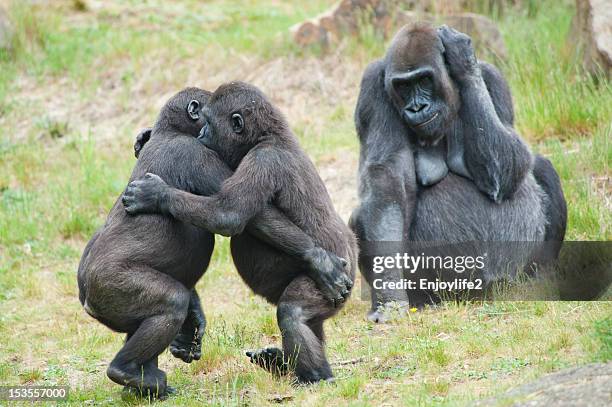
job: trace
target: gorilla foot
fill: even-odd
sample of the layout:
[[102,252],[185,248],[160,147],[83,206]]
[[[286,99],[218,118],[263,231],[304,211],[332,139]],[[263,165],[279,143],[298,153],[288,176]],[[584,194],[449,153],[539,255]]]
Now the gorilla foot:
[[171,386],[167,386],[165,394],[161,397],[155,394],[152,394],[138,388],[128,386],[124,386],[122,393],[122,398],[131,398],[144,399],[148,400],[152,402],[156,400],[163,401],[167,399],[168,397],[177,393],[177,390]]
[[169,347],[171,354],[175,357],[180,359],[186,363],[190,363],[194,360],[199,360],[201,357],[201,336],[195,334],[190,336],[190,335],[179,333],[172,342]]
[[367,319],[372,322],[377,323],[386,323],[404,317],[407,313],[410,306],[409,302],[403,301],[394,301],[393,302],[389,302],[380,305],[376,308],[369,311],[367,315]]
[[328,366],[327,368],[314,369],[310,369],[306,370],[296,369],[295,375],[299,384],[312,384],[323,381],[328,382],[334,382],[334,378],[331,371]]
[[274,374],[280,375],[284,375],[288,372],[289,368],[288,364],[283,360],[283,351],[278,348],[266,348],[256,351],[247,351],[246,354],[250,359],[251,362]]
[[153,399],[164,400],[169,395],[166,375],[162,370],[155,368],[149,368],[145,370],[143,366],[129,365],[120,365],[111,363],[107,370],[107,376],[114,382],[131,389],[130,392],[139,397]]

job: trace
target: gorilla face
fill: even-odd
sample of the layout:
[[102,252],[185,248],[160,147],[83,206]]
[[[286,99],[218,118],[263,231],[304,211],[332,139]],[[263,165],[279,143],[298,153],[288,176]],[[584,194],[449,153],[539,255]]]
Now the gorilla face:
[[443,54],[444,48],[434,28],[429,26],[418,26],[409,30],[405,28],[398,33],[386,57],[387,68],[385,72],[385,86],[387,93],[403,120],[416,135],[421,145],[435,145],[446,133],[450,124],[457,115],[459,102],[458,92],[455,84],[451,80],[445,65]]
[[271,136],[284,126],[285,120],[257,87],[241,82],[233,82],[220,86],[213,94],[208,105],[202,110],[206,121],[200,132],[198,140],[211,149],[217,152],[230,167],[236,168],[246,153],[258,143],[262,137]]
[[227,155],[228,149],[239,147],[242,143],[240,136],[244,130],[244,119],[240,111],[236,111],[227,116],[227,114],[218,116],[211,113],[211,109],[205,109],[205,122],[199,133],[198,140],[207,147],[217,152],[223,157]]

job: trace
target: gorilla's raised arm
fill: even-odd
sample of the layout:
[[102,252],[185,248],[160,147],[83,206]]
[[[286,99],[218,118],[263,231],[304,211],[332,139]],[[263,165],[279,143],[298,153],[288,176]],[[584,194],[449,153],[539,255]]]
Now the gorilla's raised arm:
[[[499,202],[512,196],[533,165],[531,152],[512,127],[513,113],[510,95],[507,85],[499,73],[489,65],[482,65],[477,62],[469,36],[444,26],[437,31],[444,47],[444,54],[448,71],[459,90],[460,106],[458,114],[459,122],[448,141],[449,145],[448,165],[451,170],[463,175],[466,169],[477,187],[494,201]],[[490,83],[484,82],[486,77]]]

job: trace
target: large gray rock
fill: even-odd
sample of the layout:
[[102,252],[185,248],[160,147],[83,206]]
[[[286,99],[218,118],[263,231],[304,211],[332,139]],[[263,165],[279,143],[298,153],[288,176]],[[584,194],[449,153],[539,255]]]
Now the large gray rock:
[[[326,48],[335,43],[345,36],[354,35],[359,32],[360,25],[364,23],[370,24],[376,31],[387,37],[391,35],[402,26],[419,21],[428,21],[438,24],[447,24],[469,35],[473,40],[478,56],[487,59],[494,57],[505,58],[506,50],[502,36],[495,23],[487,17],[472,13],[456,13],[441,15],[437,13],[433,14],[426,11],[431,8],[414,8],[418,11],[401,11],[402,0],[341,0],[335,7],[311,20],[295,25],[292,29],[293,36],[296,43],[303,47],[315,45]],[[446,11],[461,9],[459,1],[455,1],[456,5],[451,7],[447,4]]]
[[6,11],[0,5],[0,50],[10,50],[12,47],[12,42],[13,30],[7,15]]
[[576,368],[565,369],[555,373],[547,375],[535,381],[514,389],[499,397],[482,401],[476,404],[480,406],[546,407],[552,406],[561,407],[607,407],[612,405],[612,362],[586,365]]
[[582,56],[585,68],[592,73],[603,73],[609,76],[612,69],[612,2],[609,0],[576,0],[576,14],[573,20],[571,33],[568,39]]

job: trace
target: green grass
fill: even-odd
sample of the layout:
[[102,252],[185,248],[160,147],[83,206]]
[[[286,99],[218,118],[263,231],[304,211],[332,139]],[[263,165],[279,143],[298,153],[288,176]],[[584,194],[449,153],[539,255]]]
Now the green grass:
[[[71,386],[70,403],[75,405],[90,402],[126,405],[141,404],[138,400],[122,400],[120,390],[105,377],[106,365],[123,340],[84,314],[77,299],[76,269],[83,247],[123,189],[134,162],[131,144],[139,129],[152,123],[162,100],[188,83],[211,87],[225,80],[244,78],[262,82],[288,116],[293,129],[318,166],[331,174],[329,183],[336,205],[351,208],[355,205],[342,186],[356,175],[357,143],[352,118],[361,73],[370,60],[383,54],[386,41],[365,25],[358,39],[347,39],[330,51],[296,49],[286,31],[292,24],[319,13],[333,2],[193,1],[171,2],[110,1],[102,10],[77,11],[66,1],[42,9],[16,2],[8,9],[17,29],[12,52],[0,55],[0,350],[0,384],[62,384]],[[249,365],[243,351],[281,342],[273,308],[248,291],[231,265],[228,239],[218,238],[212,265],[198,287],[209,321],[201,360],[186,366],[165,352],[160,363],[180,392],[169,402],[174,405],[242,405],[247,404],[378,405],[382,404],[437,405],[467,404],[543,374],[569,366],[611,359],[610,303],[513,302],[445,304],[438,309],[408,314],[406,319],[380,327],[363,321],[368,304],[356,295],[339,316],[327,322],[328,351],[337,379],[336,383],[297,388]],[[611,240],[610,184],[612,97],[611,82],[589,78],[579,68],[565,43],[572,11],[571,5],[549,1],[531,12],[506,10],[497,16],[510,56],[501,66],[514,92],[517,127],[536,151],[550,157],[560,175],[569,206],[568,240]]]
[[546,12],[539,13],[536,18],[528,20],[521,18],[508,18],[501,27],[509,50],[508,62],[502,67],[508,73],[513,92],[517,118],[517,126],[524,135],[534,140],[540,140],[553,137],[567,140],[572,138],[591,135],[599,127],[609,130],[612,113],[612,89],[609,82],[584,75],[577,59],[567,41],[572,15],[566,7],[550,7]]

